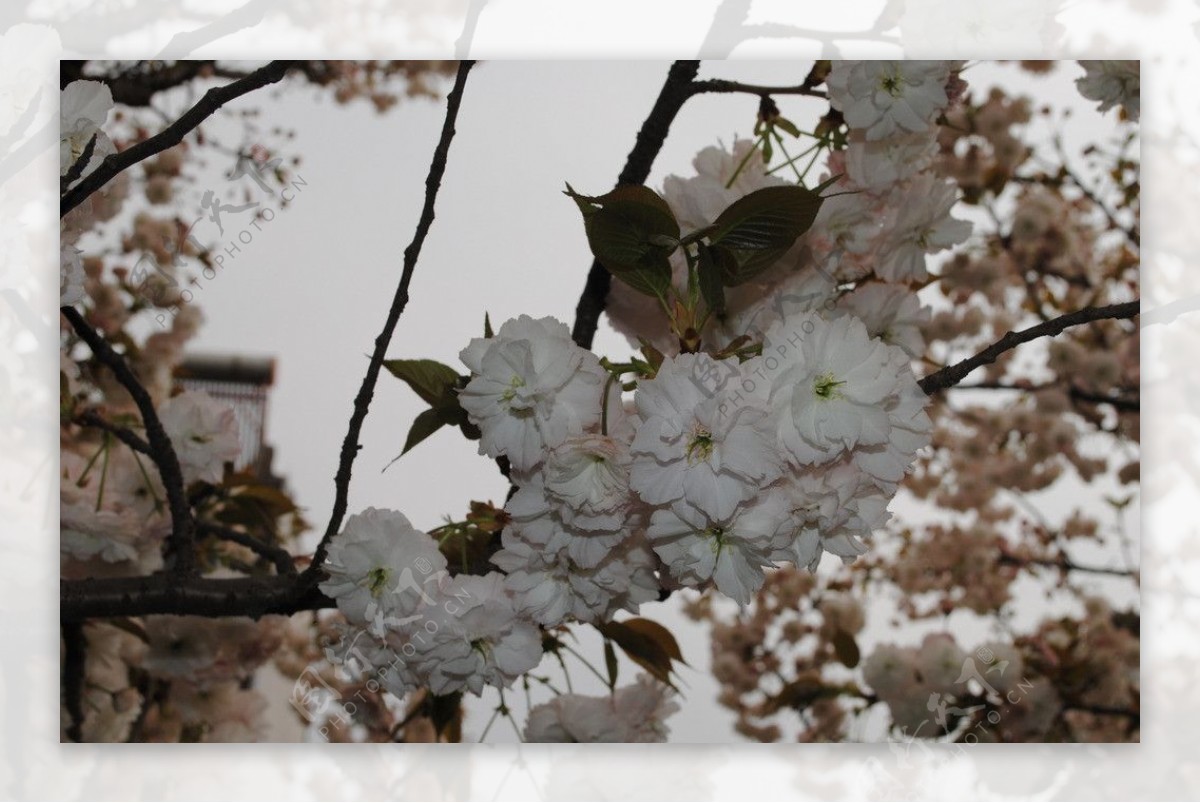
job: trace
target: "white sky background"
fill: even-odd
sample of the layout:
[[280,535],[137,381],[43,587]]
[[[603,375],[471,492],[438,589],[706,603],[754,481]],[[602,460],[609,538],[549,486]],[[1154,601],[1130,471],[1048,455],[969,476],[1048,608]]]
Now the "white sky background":
[[[444,115],[444,101],[406,101],[381,116],[365,100],[338,106],[327,93],[306,85],[288,84],[241,101],[262,110],[262,124],[296,131],[283,153],[303,157],[297,172],[304,182],[291,205],[259,230],[194,297],[207,319],[192,351],[275,356],[278,376],[269,403],[266,438],[276,449],[276,468],[319,533],[332,505],[337,456],[374,339],[382,326],[423,200],[423,183]],[[669,62],[493,62],[477,64],[468,81],[433,225],[413,277],[410,304],[401,318],[387,356],[432,358],[462,370],[456,354],[481,333],[485,310],[496,326],[516,314],[551,315],[570,324],[590,260],[578,210],[561,192],[567,180],[580,192],[598,194],[611,188],[664,79]],[[470,499],[503,501],[508,486],[490,461],[456,430],[443,429],[381,474],[401,448],[410,424],[425,405],[402,382],[382,374],[363,432],[349,497],[350,514],[370,506],[400,509],[421,529],[436,527],[447,513],[460,520]],[[716,704],[717,685],[708,673],[708,630],[685,619],[670,602],[644,605],[640,613],[673,629],[693,670],[683,669],[683,709],[669,720],[673,741],[736,742],[731,713]],[[691,175],[691,159],[703,147],[750,134],[758,102],[752,95],[704,95],[690,100],[678,117],[647,183],[657,189],[667,174]],[[964,75],[975,90],[994,82],[1076,110],[1066,131],[1068,146],[1113,130],[1112,121],[1077,100],[1071,82],[1082,70],[1066,63],[1047,78],[1032,77],[1010,66],[978,64]],[[776,84],[800,83],[812,62],[705,62],[700,75]],[[232,158],[206,150],[207,166],[186,168],[197,181],[179,206],[183,218],[200,216],[199,194],[208,188],[224,193]],[[809,130],[824,106],[814,99],[778,97],[783,114]],[[251,215],[225,212],[226,239],[205,219],[194,230],[201,241],[226,242],[247,226]],[[598,354],[621,358],[630,347],[603,322],[593,347]],[[290,727],[286,682],[273,697],[282,739]],[[228,147],[242,144],[237,122],[208,126]],[[574,663],[575,691],[601,693],[600,682]],[[467,722],[466,738],[477,735],[491,709],[477,704]],[[596,667],[604,664],[596,638],[583,648]],[[498,722],[488,739],[512,741],[512,729]],[[253,200],[269,201],[247,178],[239,180]],[[636,668],[624,662],[620,682],[631,682]],[[873,637],[894,638],[879,620]],[[1047,507],[1069,509],[1062,499],[1050,498]]]

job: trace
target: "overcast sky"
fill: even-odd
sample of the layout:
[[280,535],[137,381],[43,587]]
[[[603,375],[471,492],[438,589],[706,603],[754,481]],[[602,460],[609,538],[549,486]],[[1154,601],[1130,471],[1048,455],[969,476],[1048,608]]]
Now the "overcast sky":
[[[405,101],[382,116],[364,101],[342,106],[309,85],[288,84],[244,101],[261,109],[264,123],[297,132],[288,149],[303,158],[290,206],[254,230],[248,214],[223,214],[224,236],[207,220],[194,230],[202,241],[229,244],[248,228],[216,277],[194,292],[208,322],[192,346],[198,352],[273,356],[278,367],[267,420],[267,438],[276,450],[276,467],[317,530],[322,530],[332,504],[337,456],[374,339],[382,326],[423,199],[423,182],[444,115],[443,101]],[[560,193],[567,180],[579,191],[596,195],[611,188],[669,66],[667,62],[487,62],[476,66],[469,79],[434,222],[412,281],[411,298],[387,355],[392,358],[433,358],[462,370],[456,354],[481,331],[485,310],[496,325],[517,314],[551,315],[570,324],[590,259],[576,206]],[[350,514],[370,506],[400,509],[421,529],[436,527],[446,514],[460,519],[471,499],[503,501],[508,486],[493,465],[455,430],[443,429],[385,471],[424,404],[401,382],[384,373],[366,422],[349,498]],[[647,183],[657,188],[668,173],[689,174],[696,151],[750,133],[758,103],[751,95],[706,95],[690,100],[677,119]],[[692,670],[684,670],[686,700],[670,723],[675,741],[730,742],[732,715],[715,704],[716,685],[707,673],[707,636],[669,603],[643,605],[642,614],[665,623],[679,636]],[[965,75],[974,87],[1000,79],[1006,87],[1061,101],[1075,96],[1069,82],[1082,71],[1068,64],[1047,79],[1033,78],[1010,67],[975,65]],[[720,62],[704,64],[700,75],[784,85],[801,81],[812,62]],[[183,200],[181,217],[201,215],[197,197],[206,189],[223,190],[232,161],[211,153],[206,168],[191,167],[197,200]],[[802,128],[810,127],[822,105],[813,99],[780,97],[779,107]],[[1070,142],[1094,133],[1102,117],[1074,102],[1078,112],[1068,132]],[[604,322],[594,344],[597,353],[619,358],[630,349]],[[571,673],[578,689],[599,693],[601,684],[581,667]],[[215,123],[210,129],[238,145],[237,124]],[[243,179],[252,199],[278,209],[279,203]],[[467,737],[476,734],[490,711],[484,707],[467,722]],[[584,641],[595,664],[603,665],[597,643]],[[512,731],[497,727],[488,738],[512,740]],[[626,664],[621,682],[631,681],[635,670]]]

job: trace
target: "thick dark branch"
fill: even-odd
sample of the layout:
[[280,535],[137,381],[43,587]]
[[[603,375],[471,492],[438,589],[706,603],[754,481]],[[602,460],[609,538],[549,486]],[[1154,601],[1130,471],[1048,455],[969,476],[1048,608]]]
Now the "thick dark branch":
[[445,169],[450,144],[455,134],[455,125],[467,77],[474,61],[461,61],[454,86],[448,97],[446,114],[439,141],[436,147],[427,176],[424,205],[413,239],[404,252],[402,275],[381,333],[376,339],[373,353],[355,402],[347,433],[341,449],[339,465],[335,478],[335,498],[332,514],[322,539],[303,577],[310,585],[318,577],[327,552],[329,542],[340,528],[347,509],[348,494],[353,464],[360,447],[358,439],[372,399],[378,376],[397,323],[409,299],[408,289],[422,247],[435,216],[435,203]]
[[169,63],[159,62],[157,67],[148,67],[146,62],[139,64],[137,69],[131,69],[115,75],[86,75],[84,68],[88,61],[63,61],[60,65],[60,81],[62,89],[75,80],[91,80],[105,84],[111,92],[115,103],[136,107],[148,106],[156,93],[188,83],[198,77],[215,74],[215,61],[186,60]]
[[1066,706],[1066,710],[1083,711],[1094,715],[1105,716],[1116,716],[1128,718],[1136,722],[1140,721],[1140,711],[1132,709],[1113,706],[1096,705],[1077,703]]
[[285,549],[266,542],[249,534],[227,527],[207,522],[197,522],[197,529],[200,535],[208,535],[246,547],[272,563],[280,575],[296,575],[293,556]]
[[[635,143],[618,178],[617,185],[642,184],[648,177],[653,163],[664,143],[671,124],[686,101],[694,94],[693,82],[701,64],[697,61],[678,61],[673,64],[657,99],[637,135]],[[589,271],[583,292],[578,303],[572,334],[573,340],[583,348],[590,348],[598,325],[599,318],[605,307],[611,283],[610,273],[594,260]]]
[[80,312],[73,307],[62,307],[61,313],[100,362],[111,370],[118,381],[131,396],[142,417],[146,434],[149,455],[158,469],[165,489],[172,521],[172,530],[166,539],[165,559],[168,567],[178,572],[189,572],[194,566],[193,524],[186,495],[181,467],[175,450],[158,417],[152,398],[123,358],[84,319]]
[[227,85],[209,90],[195,105],[169,126],[157,134],[118,153],[109,156],[91,173],[61,198],[60,205],[60,217],[65,215],[126,169],[180,143],[184,137],[227,103],[254,90],[281,80],[293,62],[287,61],[273,61],[243,78]]
[[141,577],[60,580],[60,619],[64,622],[78,622],[98,618],[129,617],[164,614],[215,617],[247,616],[255,619],[268,614],[290,615],[296,612],[336,607],[336,603],[313,586],[301,582],[296,577],[277,575],[232,578],[178,577],[164,573]]
[[1043,337],[1053,337],[1071,327],[1104,319],[1126,319],[1136,317],[1140,312],[1140,301],[1133,301],[1101,307],[1088,307],[1059,317],[1018,332],[1008,332],[1002,338],[974,356],[935,372],[921,379],[919,383],[922,390],[929,395],[958,384],[977,368],[992,363],[1004,353],[1024,343]]
[[61,671],[61,695],[70,721],[66,729],[66,737],[76,743],[82,742],[82,729],[85,717],[83,709],[83,699],[85,679],[87,642],[83,630],[83,624],[78,621],[69,621],[64,619],[61,628],[64,645],[64,652]]
[[102,430],[114,436],[135,451],[152,456],[151,448],[147,442],[131,430],[111,423],[103,418],[93,410],[88,410],[76,416],[73,421],[78,425]]

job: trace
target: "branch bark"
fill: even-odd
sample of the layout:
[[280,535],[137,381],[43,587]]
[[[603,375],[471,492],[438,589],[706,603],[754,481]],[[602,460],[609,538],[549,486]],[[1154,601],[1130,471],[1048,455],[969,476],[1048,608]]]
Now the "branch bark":
[[60,619],[67,624],[97,618],[128,617],[165,614],[217,617],[247,616],[255,619],[268,614],[288,615],[301,611],[336,607],[336,603],[316,588],[299,581],[296,577],[279,575],[227,578],[186,577],[180,578],[160,573],[141,577],[115,578],[96,578],[60,581]]
[[243,78],[221,87],[211,89],[191,108],[172,124],[154,136],[104,159],[97,168],[60,199],[60,217],[64,216],[126,169],[181,142],[184,137],[227,103],[241,96],[282,79],[294,62],[286,61],[273,61]]
[[[643,184],[648,177],[653,163],[664,143],[671,124],[686,101],[695,93],[693,81],[699,70],[700,61],[676,61],[671,67],[658,97],[637,135],[635,143],[617,180],[617,186]],[[604,310],[611,285],[611,275],[598,261],[593,261],[577,306],[572,335],[573,341],[585,349],[591,347],[601,314]]]
[[112,435],[135,451],[153,457],[151,448],[148,443],[135,433],[127,428],[116,425],[104,419],[95,410],[88,410],[76,416],[73,422],[81,426],[99,429]]
[[349,486],[354,461],[361,446],[358,441],[372,398],[385,355],[400,316],[409,301],[409,285],[424,242],[435,216],[435,203],[445,169],[450,144],[455,134],[455,124],[468,74],[474,61],[461,61],[453,88],[448,96],[446,114],[439,141],[436,147],[425,183],[426,188],[424,205],[413,239],[404,252],[402,276],[398,285],[382,331],[375,341],[375,346],[367,371],[355,400],[347,434],[341,449],[339,465],[335,478],[335,498],[330,520],[309,566],[301,576],[308,585],[315,585],[327,553],[329,542],[339,530],[346,512]]
[[172,523],[171,533],[166,538],[164,559],[169,569],[177,573],[186,573],[193,569],[195,560],[193,524],[186,495],[181,467],[176,452],[157,414],[152,398],[125,361],[83,317],[75,307],[62,307],[61,313],[100,362],[111,370],[118,381],[131,396],[143,420],[150,456],[159,471],[167,497]]
[[1089,307],[1066,314],[1018,332],[1009,332],[999,340],[975,355],[953,365],[947,366],[921,379],[918,384],[926,394],[931,395],[959,383],[977,368],[994,362],[1004,353],[1022,344],[1042,337],[1055,336],[1071,327],[1104,319],[1128,319],[1140,315],[1140,300],[1100,307]]
[[275,567],[278,574],[296,576],[296,571],[293,556],[286,550],[246,533],[241,532],[232,528],[202,521],[197,524],[197,528],[200,534],[208,535],[246,547],[262,557],[270,561]]
[[83,706],[87,641],[81,622],[64,619],[61,628],[64,650],[61,672],[61,694],[70,721],[66,729],[66,737],[76,743],[82,742],[82,729],[85,717]]

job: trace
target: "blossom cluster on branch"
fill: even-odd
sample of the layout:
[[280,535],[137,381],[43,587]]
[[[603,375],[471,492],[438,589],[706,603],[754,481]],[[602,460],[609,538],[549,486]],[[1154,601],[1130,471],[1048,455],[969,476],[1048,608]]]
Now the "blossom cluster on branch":
[[[1085,61],[1077,89],[1103,113],[1119,106],[1118,138],[1095,148],[1083,173],[1056,142],[1058,162],[1038,161],[1021,128],[1035,115],[1027,99],[971,93],[965,61],[818,61],[798,88],[701,81],[674,67],[663,96],[742,91],[760,100],[752,136],[700,151],[688,176],[669,175],[658,190],[626,182],[600,196],[567,189],[592,255],[613,281],[599,302],[634,353],[624,359],[597,355],[559,319],[522,314],[464,344],[461,369],[420,358],[384,359],[436,196],[469,62],[460,66],[403,280],[359,397],[338,468],[335,513],[311,560],[296,549],[306,524],[287,492],[236,466],[243,450],[235,411],[204,393],[177,388],[173,372],[201,321],[184,278],[184,265],[213,266],[213,256],[178,219],[137,211],[115,254],[87,255],[78,244],[128,204],[139,181],[149,207],[166,207],[186,180],[185,158],[202,143],[177,140],[64,210],[60,271],[63,312],[62,576],[84,598],[92,581],[142,579],[220,595],[221,579],[251,579],[244,617],[140,615],[63,623],[64,733],[71,739],[251,739],[261,735],[263,703],[251,680],[266,661],[298,681],[292,704],[326,740],[461,740],[468,695],[500,700],[480,738],[503,716],[525,741],[665,741],[681,699],[674,683],[684,658],[672,633],[642,613],[669,598],[712,626],[713,672],[744,736],[774,742],[796,717],[801,741],[850,739],[871,707],[887,709],[887,735],[964,740],[1133,739],[1138,732],[1137,612],[1108,604],[1072,579],[1083,572],[1136,582],[1136,567],[1091,566],[1077,556],[1081,544],[1104,550],[1121,541],[1137,478],[1137,334],[1128,322],[1138,286],[1137,65]],[[465,518],[425,531],[399,511],[370,507],[343,518],[360,427],[380,370],[406,382],[429,407],[412,423],[403,455],[445,425],[476,441],[512,485],[503,505],[473,501]],[[60,164],[64,198],[149,133],[123,116],[110,126],[115,94],[134,107],[137,87],[108,74],[64,87]],[[889,598],[894,628],[952,614],[1002,622],[1013,615],[1013,583],[1029,578],[1076,605],[1076,614],[1045,613],[1033,631],[969,640],[940,628],[913,643],[872,643],[869,601]],[[378,71],[415,80],[438,69],[279,62],[249,73],[212,64],[193,74],[164,65],[145,80],[227,77],[258,87],[291,71],[355,97]],[[1068,480],[1105,499],[1113,525],[1089,508],[1052,522],[1027,497]],[[1060,328],[1049,346],[1014,359],[1007,337],[1030,321]],[[802,126],[783,116],[774,97],[797,93],[824,99],[824,114]],[[285,182],[281,157],[235,152],[236,166]],[[598,697],[573,691],[566,659],[581,661],[608,689]],[[586,630],[603,640],[603,672],[572,646]],[[140,340],[131,334],[139,314],[170,323]],[[620,686],[617,649],[646,672]],[[505,692],[525,691],[528,720],[519,727]],[[928,515],[892,519],[897,496]],[[1070,313],[1098,309],[1085,326],[1067,328]],[[137,590],[117,593],[134,611]],[[566,689],[544,667],[561,666]]]

